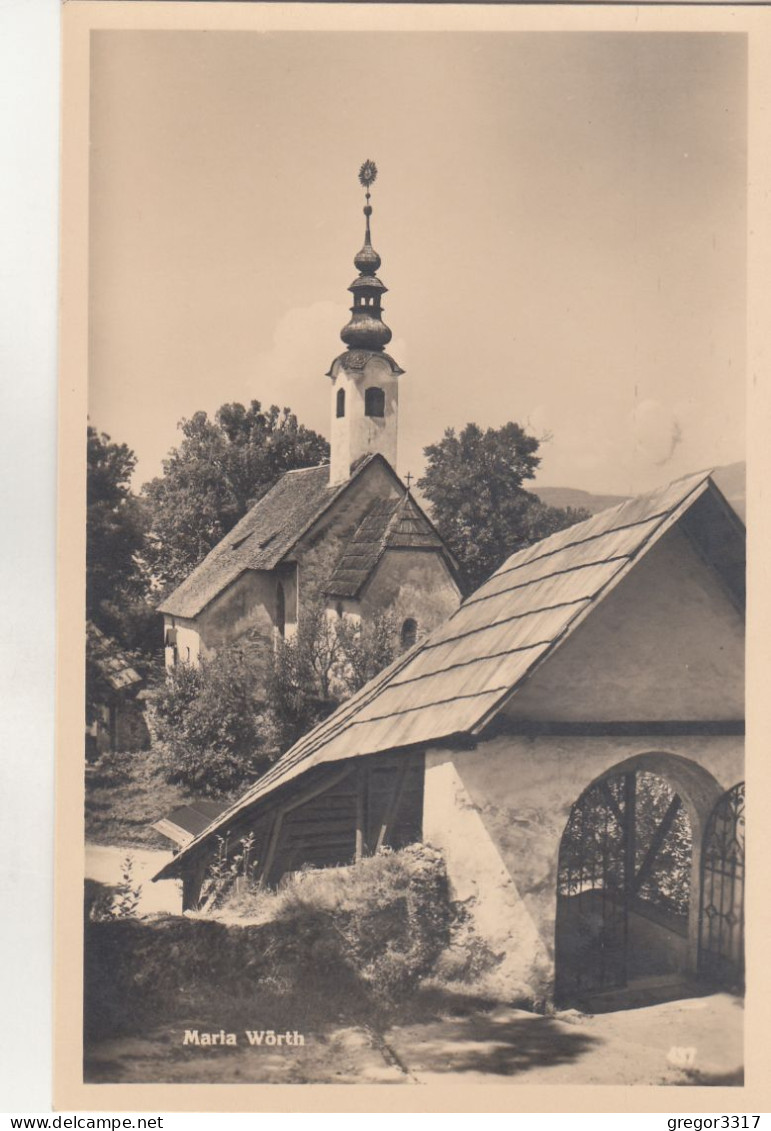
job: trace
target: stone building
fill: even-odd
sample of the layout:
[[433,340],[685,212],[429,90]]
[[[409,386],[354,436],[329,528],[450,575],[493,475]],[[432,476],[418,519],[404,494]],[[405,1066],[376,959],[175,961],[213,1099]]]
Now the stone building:
[[454,895],[465,902],[513,988],[552,992],[563,1002],[581,1003],[593,995],[672,984],[703,976],[729,986],[741,983],[743,968],[744,526],[709,477],[700,473],[624,503],[513,555],[444,623],[300,741],[226,812],[185,847],[157,877],[182,877],[186,907],[195,905],[216,837],[228,830],[231,843],[251,832],[262,878],[269,885],[303,864],[347,864],[388,844],[395,847],[420,839],[443,850]]
[[454,560],[424,512],[396,473],[399,380],[404,372],[385,350],[392,333],[383,321],[381,300],[386,288],[377,275],[381,261],[371,242],[369,178],[361,182],[367,186],[365,240],[354,261],[358,274],[349,288],[353,296],[352,317],[340,333],[346,348],[329,367],[331,410],[331,463],[286,473],[260,500],[159,607],[164,616],[166,666],[170,668],[179,662],[197,663],[200,657],[220,650],[250,631],[265,640],[294,633],[304,602],[321,598],[331,616],[347,616],[361,621],[389,611],[396,619],[404,648],[450,616],[461,601]]

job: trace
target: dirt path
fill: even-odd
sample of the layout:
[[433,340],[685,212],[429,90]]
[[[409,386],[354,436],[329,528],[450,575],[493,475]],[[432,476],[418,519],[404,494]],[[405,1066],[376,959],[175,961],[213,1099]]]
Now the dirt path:
[[197,1047],[184,1044],[184,1028],[103,1042],[86,1053],[88,1082],[423,1083],[456,1082],[487,1084],[728,1084],[741,1082],[743,1015],[742,1002],[726,993],[592,1017],[571,1013],[549,1018],[502,1006],[489,1012],[393,1027],[380,1036],[362,1027],[341,1027],[324,1034],[306,1034],[304,1047],[251,1047],[240,1032],[237,1047]]
[[420,1083],[436,1083],[451,1076],[470,1083],[591,1084],[737,1083],[741,1082],[743,1019],[742,1001],[726,993],[589,1017],[571,1012],[551,1018],[503,1007],[489,1013],[393,1028],[386,1035],[387,1042]]
[[141,887],[137,914],[142,915],[161,913],[180,914],[182,909],[181,881],[170,880],[153,883],[150,878],[172,858],[172,852],[138,847],[117,847],[87,843],[85,853],[85,877],[105,884],[114,885],[120,883],[124,859],[128,856],[132,861],[132,883]]

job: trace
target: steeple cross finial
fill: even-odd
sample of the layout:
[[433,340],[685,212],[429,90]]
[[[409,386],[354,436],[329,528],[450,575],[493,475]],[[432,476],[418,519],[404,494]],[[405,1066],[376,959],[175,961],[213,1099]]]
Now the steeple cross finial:
[[407,486],[408,494],[410,491],[410,487],[412,479],[414,478],[409,471],[408,471],[405,477]]
[[366,241],[369,242],[370,238],[370,217],[372,210],[370,203],[370,188],[377,176],[377,167],[374,161],[367,159],[362,165],[359,172],[359,180],[361,184],[365,189],[366,202],[364,212],[366,219]]

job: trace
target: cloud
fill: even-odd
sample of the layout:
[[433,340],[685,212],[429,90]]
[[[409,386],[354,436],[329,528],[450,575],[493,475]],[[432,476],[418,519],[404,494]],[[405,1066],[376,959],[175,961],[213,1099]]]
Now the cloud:
[[249,398],[254,397],[264,402],[290,406],[303,424],[327,434],[329,427],[329,382],[326,372],[334,357],[345,348],[338,335],[350,314],[343,304],[324,301],[288,310],[276,324],[271,348],[257,356],[250,379]]

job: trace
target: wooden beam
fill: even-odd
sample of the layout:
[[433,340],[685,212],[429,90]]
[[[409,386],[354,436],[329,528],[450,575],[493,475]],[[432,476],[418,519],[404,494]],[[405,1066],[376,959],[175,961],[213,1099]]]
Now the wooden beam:
[[354,767],[349,764],[337,774],[325,780],[320,781],[316,786],[310,788],[295,799],[287,803],[281,807],[280,811],[285,814],[307,803],[332,788],[354,772]]
[[358,786],[356,796],[356,821],[355,844],[355,859],[357,863],[363,858],[365,846],[365,810],[366,790],[368,782],[365,765],[361,765],[358,772]]
[[657,856],[669,832],[681,806],[681,800],[679,796],[675,795],[668,808],[660,824],[654,834],[647,852],[633,882],[633,893],[636,895],[650,873]]
[[599,722],[508,720],[501,718],[489,726],[491,735],[501,733],[534,738],[546,736],[583,737],[602,737],[655,736],[660,737],[683,736],[743,736],[745,732],[744,719],[684,720],[622,720]]
[[188,910],[198,910],[200,903],[201,890],[206,877],[207,863],[205,856],[201,855],[191,861],[190,866],[182,874],[183,895],[182,904],[183,911]]
[[313,800],[320,795],[338,784],[352,773],[354,769],[349,763],[340,772],[319,782],[302,793],[298,797],[277,809],[274,818],[267,850],[260,872],[260,883],[268,884],[270,871],[273,865],[284,818],[286,814]]
[[375,848],[375,852],[379,851],[390,831],[399,807],[407,774],[411,764],[406,757],[398,771],[394,787],[378,835]]
[[284,812],[279,809],[276,813],[272,824],[269,842],[265,857],[260,872],[260,883],[267,884],[269,877],[269,873],[273,863],[283,820]]

